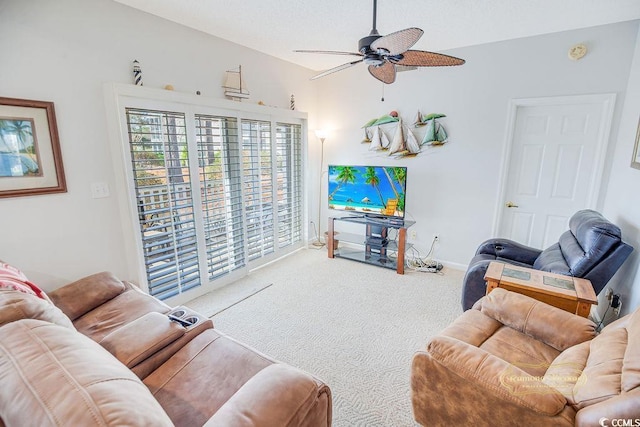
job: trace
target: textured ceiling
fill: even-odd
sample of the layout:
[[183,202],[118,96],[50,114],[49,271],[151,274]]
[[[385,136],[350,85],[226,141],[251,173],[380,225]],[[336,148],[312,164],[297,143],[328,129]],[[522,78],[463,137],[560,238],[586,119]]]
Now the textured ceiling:
[[[295,53],[294,49],[307,49],[357,51],[358,40],[368,34],[372,26],[372,0],[113,0],[118,2],[314,70],[326,69],[346,62],[344,56],[337,56]],[[640,19],[640,0],[378,0],[377,30],[383,35],[409,27],[420,27],[426,32],[413,48],[438,52],[448,49],[631,20]]]

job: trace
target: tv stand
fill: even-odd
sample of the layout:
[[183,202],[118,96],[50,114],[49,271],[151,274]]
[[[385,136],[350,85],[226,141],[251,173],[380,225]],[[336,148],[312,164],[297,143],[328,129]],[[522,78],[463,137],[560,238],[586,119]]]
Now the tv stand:
[[[405,260],[405,252],[411,245],[407,243],[406,232],[409,227],[415,224],[415,221],[409,221],[392,218],[381,218],[362,216],[347,216],[343,217],[330,217],[328,227],[328,238],[327,245],[329,258],[340,257],[386,268],[395,269],[398,274],[404,274]],[[357,224],[350,229],[359,228],[359,233],[339,231],[335,230],[337,225]],[[389,229],[397,229],[397,239],[389,240]],[[341,248],[336,248],[334,239],[344,243]],[[346,246],[347,243],[355,244]],[[364,230],[359,226],[364,226]]]

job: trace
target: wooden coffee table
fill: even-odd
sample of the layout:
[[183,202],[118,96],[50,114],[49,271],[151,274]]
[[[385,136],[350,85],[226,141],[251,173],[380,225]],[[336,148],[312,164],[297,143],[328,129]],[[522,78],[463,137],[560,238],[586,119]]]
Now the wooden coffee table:
[[592,305],[597,305],[597,298],[590,281],[586,279],[571,277],[513,265],[497,262],[491,262],[484,277],[487,283],[486,295],[498,287],[529,296],[540,301],[583,317],[588,317]]

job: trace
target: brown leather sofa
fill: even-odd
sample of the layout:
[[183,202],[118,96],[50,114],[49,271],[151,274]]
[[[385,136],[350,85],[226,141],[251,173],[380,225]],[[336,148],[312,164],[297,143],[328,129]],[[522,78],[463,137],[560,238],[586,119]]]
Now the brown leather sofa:
[[54,304],[34,296],[12,290],[0,290],[0,426],[61,426],[116,425],[139,426],[331,426],[331,391],[322,381],[296,368],[276,361],[215,330],[211,321],[185,307],[172,308],[107,272],[84,278],[48,294]]
[[430,341],[425,351],[417,352],[413,358],[411,381],[413,411],[416,421],[425,426],[473,425],[478,426],[559,426],[640,425],[640,309],[608,325],[597,336],[595,324],[589,320],[542,303],[528,297],[498,288],[480,300],[437,336]]

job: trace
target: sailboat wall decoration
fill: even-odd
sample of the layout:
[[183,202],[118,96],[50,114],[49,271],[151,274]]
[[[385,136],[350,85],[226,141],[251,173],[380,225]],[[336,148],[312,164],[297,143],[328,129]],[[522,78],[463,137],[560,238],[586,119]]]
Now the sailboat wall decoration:
[[426,125],[426,131],[424,136],[422,140],[422,145],[429,145],[433,146],[442,145],[446,143],[448,139],[448,136],[444,128],[437,120],[438,118],[447,117],[443,114],[430,114],[424,118]]
[[237,70],[229,70],[225,72],[225,81],[223,85],[224,91],[224,95],[232,99],[240,101],[243,99],[248,99],[250,95],[246,82],[243,78],[242,73],[242,69],[241,64]]
[[[391,113],[369,121],[363,127],[365,131],[365,137],[362,142],[369,144],[369,151],[385,151],[386,155],[398,157],[415,156],[421,152],[422,146],[437,146],[445,144],[448,140],[447,134],[444,127],[436,120],[445,116],[444,114],[434,113],[424,116],[419,112],[416,120],[413,124],[414,128],[424,129],[424,133],[420,143],[409,126],[405,125],[402,119],[398,117],[396,112],[392,111]],[[387,128],[393,135],[393,137],[390,141],[383,128]],[[389,128],[390,124],[394,127]]]

